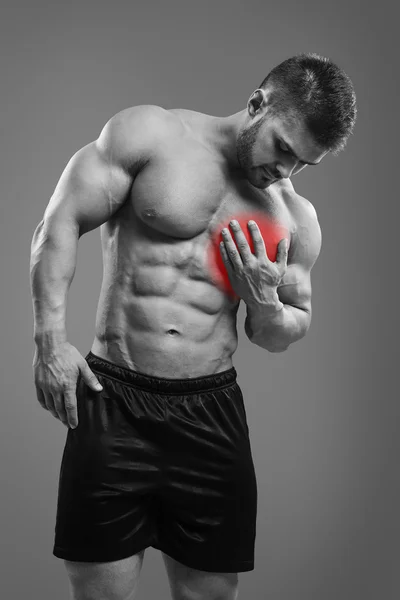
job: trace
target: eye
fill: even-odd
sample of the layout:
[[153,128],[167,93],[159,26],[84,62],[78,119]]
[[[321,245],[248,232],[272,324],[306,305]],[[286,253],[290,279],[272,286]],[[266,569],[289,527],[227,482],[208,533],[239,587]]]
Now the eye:
[[289,150],[285,143],[282,141],[279,142],[280,149],[284,152],[289,152]]

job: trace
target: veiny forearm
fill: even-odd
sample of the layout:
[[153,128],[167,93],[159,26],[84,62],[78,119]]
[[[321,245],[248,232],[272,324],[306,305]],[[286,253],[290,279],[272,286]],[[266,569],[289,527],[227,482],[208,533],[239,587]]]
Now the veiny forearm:
[[310,326],[311,318],[310,313],[306,311],[293,306],[278,302],[274,305],[268,306],[251,306],[247,305],[247,314],[245,324],[245,331],[251,342],[271,352],[281,352],[287,349],[289,345],[303,337],[306,333]]
[[30,274],[34,321],[34,338],[36,343],[48,346],[66,340],[66,306],[67,294],[74,275],[76,266],[78,241],[79,237],[77,228],[73,223],[65,222],[49,222],[44,219],[39,224],[34,233],[31,246]]

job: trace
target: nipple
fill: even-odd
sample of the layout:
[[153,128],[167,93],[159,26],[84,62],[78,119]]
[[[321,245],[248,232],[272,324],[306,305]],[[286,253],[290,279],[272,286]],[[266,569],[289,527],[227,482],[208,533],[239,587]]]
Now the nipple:
[[155,209],[147,209],[143,211],[143,216],[146,218],[153,218],[157,216],[157,213]]

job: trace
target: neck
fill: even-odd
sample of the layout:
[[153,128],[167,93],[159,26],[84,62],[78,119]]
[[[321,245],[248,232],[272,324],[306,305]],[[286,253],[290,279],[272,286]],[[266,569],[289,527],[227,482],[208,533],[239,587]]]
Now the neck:
[[215,117],[211,125],[211,137],[215,146],[227,160],[230,165],[236,168],[239,167],[236,145],[239,132],[243,126],[246,117],[247,111],[244,110],[227,117]]

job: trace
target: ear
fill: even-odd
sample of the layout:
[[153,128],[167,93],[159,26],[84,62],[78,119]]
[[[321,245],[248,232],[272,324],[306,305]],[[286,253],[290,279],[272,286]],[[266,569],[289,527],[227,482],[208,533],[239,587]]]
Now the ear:
[[265,90],[258,88],[253,92],[248,101],[247,107],[250,117],[254,117],[262,111],[265,107],[267,103],[267,96]]

